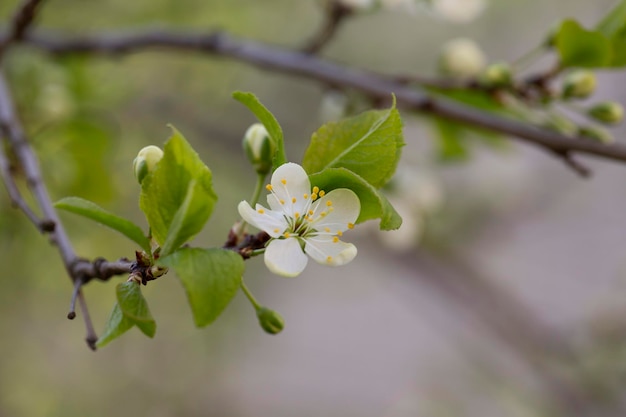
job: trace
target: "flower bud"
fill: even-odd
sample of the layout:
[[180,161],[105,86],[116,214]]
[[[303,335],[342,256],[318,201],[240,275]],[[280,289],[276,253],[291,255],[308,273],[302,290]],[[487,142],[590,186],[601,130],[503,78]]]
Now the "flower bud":
[[575,136],[579,131],[578,126],[573,122],[567,118],[557,115],[550,115],[550,116],[543,125],[548,128],[555,131],[567,136]]
[[511,68],[509,64],[505,63],[496,63],[488,66],[481,76],[480,81],[483,86],[491,88],[500,88],[510,86],[512,83],[513,77]]
[[133,167],[136,178],[140,184],[147,175],[154,170],[157,164],[163,158],[163,151],[158,147],[153,145],[149,145],[140,150],[133,162]]
[[274,311],[265,307],[260,307],[257,311],[257,315],[260,325],[264,331],[270,334],[278,334],[283,330],[284,326],[284,320],[281,315]]
[[593,72],[586,70],[579,70],[568,73],[564,80],[562,90],[562,95],[564,99],[579,99],[586,98],[594,92],[596,88],[596,78]]
[[599,142],[605,144],[609,144],[613,143],[615,139],[611,133],[605,129],[597,126],[583,126],[579,128],[579,135],[585,138],[591,139]]
[[622,121],[624,114],[624,110],[623,106],[619,103],[615,102],[603,102],[595,105],[588,110],[588,115],[596,120],[609,124],[616,124]]
[[272,169],[273,144],[264,125],[260,123],[255,123],[248,128],[244,136],[243,143],[244,150],[249,160],[258,174],[263,175],[267,174]]
[[480,47],[473,41],[467,38],[459,38],[447,42],[443,47],[439,59],[439,70],[446,75],[458,78],[469,78],[477,76],[484,68],[486,59]]

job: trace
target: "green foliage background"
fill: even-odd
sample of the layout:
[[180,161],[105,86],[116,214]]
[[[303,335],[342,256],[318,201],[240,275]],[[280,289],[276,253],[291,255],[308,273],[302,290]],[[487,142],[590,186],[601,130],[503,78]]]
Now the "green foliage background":
[[[287,317],[287,328],[282,336],[268,337],[259,329],[253,311],[239,294],[217,323],[198,331],[189,316],[184,293],[171,275],[142,289],[160,326],[154,341],[132,332],[94,355],[84,346],[82,324],[64,319],[72,289],[55,251],[19,213],[10,207],[4,192],[0,194],[0,362],[0,416],[76,416],[147,415],[158,416],[384,416],[407,387],[441,341],[425,326],[410,314],[396,324],[397,332],[385,328],[395,317],[374,309],[395,273],[396,258],[379,246],[364,242],[363,251],[391,269],[383,275],[366,277],[364,272],[315,270],[288,284],[266,273],[261,262],[252,263],[250,284],[261,299]],[[311,133],[320,125],[316,117],[322,92],[316,83],[264,72],[238,63],[195,55],[153,51],[119,58],[53,59],[27,48],[12,51],[6,64],[25,124],[43,165],[45,177],[54,199],[75,194],[139,222],[144,222],[137,206],[139,189],[130,167],[137,150],[148,144],[162,144],[170,133],[165,124],[172,123],[185,134],[212,171],[219,200],[206,230],[196,239],[199,245],[221,245],[235,217],[234,206],[249,194],[254,176],[240,148],[241,136],[254,117],[230,96],[233,90],[252,91],[271,109],[283,126],[289,160],[300,161]],[[590,24],[613,2],[606,0],[492,0],[488,13],[473,25],[455,26],[423,16],[413,17],[390,13],[359,17],[344,26],[325,54],[339,60],[385,72],[433,72],[439,45],[453,36],[471,34],[496,58],[513,58],[539,42],[553,21],[563,17],[563,9]],[[287,46],[302,45],[316,28],[321,17],[314,0],[104,1],[51,0],[43,8],[38,27],[79,33],[149,27],[205,31],[220,28],[233,34]],[[122,237],[85,219],[62,215],[78,252],[85,257],[131,257],[135,247]],[[447,243],[460,237],[467,239],[488,220],[492,206],[481,200],[466,200],[448,213],[440,239]],[[85,290],[95,324],[100,332],[114,302],[116,279],[104,284],[93,282]],[[411,346],[431,346],[422,352],[396,350],[415,320],[420,333]],[[6,21],[18,1],[0,1],[0,21]],[[405,135],[409,145],[428,140],[423,131]],[[327,364],[313,373],[307,363]],[[345,357],[348,351],[358,359],[354,364]],[[396,365],[382,366],[392,355]],[[326,303],[335,307],[326,315]],[[379,322],[362,317],[382,317]]]

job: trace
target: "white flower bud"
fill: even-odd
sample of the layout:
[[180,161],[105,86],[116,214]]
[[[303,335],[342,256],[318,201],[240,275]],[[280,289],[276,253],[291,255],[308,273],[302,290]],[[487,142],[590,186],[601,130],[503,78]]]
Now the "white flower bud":
[[147,175],[154,170],[157,164],[163,158],[163,151],[158,147],[153,145],[149,145],[140,150],[133,162],[133,167],[135,175],[140,184]]
[[439,59],[439,69],[443,74],[458,78],[469,78],[477,76],[483,71],[486,61],[485,55],[477,44],[469,38],[458,38],[447,42],[443,47]]
[[579,99],[586,98],[594,92],[596,88],[596,78],[593,72],[586,70],[575,70],[577,71],[570,72],[563,81],[562,96],[566,99],[575,98]]
[[266,174],[272,169],[273,145],[268,133],[264,125],[260,123],[255,123],[248,128],[244,136],[243,143],[244,150],[250,162],[251,162],[257,173],[262,174]]

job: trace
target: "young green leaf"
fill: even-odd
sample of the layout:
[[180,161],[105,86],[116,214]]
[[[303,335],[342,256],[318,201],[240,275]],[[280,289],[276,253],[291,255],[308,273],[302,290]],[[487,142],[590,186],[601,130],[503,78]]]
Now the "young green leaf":
[[194,318],[196,326],[203,327],[213,322],[223,311],[239,289],[244,269],[244,262],[242,257],[235,252],[221,249],[182,248],[168,256],[160,259],[159,263],[174,269],[185,289]]
[[237,91],[232,94],[233,98],[245,105],[258,119],[265,127],[274,145],[275,153],[273,159],[273,163],[274,169],[287,162],[284,146],[284,140],[282,128],[274,116],[259,100],[254,94],[247,92],[243,92]]
[[117,338],[134,326],[133,322],[125,317],[117,302],[116,302],[105,326],[105,330],[96,343],[97,348],[103,347],[113,340]]
[[347,188],[355,192],[359,198],[361,205],[361,211],[357,223],[363,222],[367,220],[379,218],[381,219],[379,226],[381,230],[391,230],[399,228],[402,222],[401,218],[385,197],[363,178],[356,174],[345,168],[328,168],[323,171],[310,176],[311,184],[315,185],[327,192],[337,188]]
[[325,124],[313,134],[310,144],[305,153],[302,165],[308,173],[317,173],[329,168],[346,168],[361,177],[375,188],[380,188],[393,176],[401,154],[401,149],[404,145],[401,119],[394,102],[393,106],[389,110],[375,111],[367,111],[357,116],[339,121]]
[[588,68],[601,67],[605,67],[611,65],[612,55],[612,45],[610,40],[603,34],[597,31],[589,31],[585,29],[577,22],[573,20],[566,20],[561,25],[555,38],[555,45],[560,57],[560,65],[563,67],[584,67]]
[[156,322],[152,317],[146,301],[141,292],[139,283],[132,281],[117,284],[116,291],[118,305],[125,318],[135,325],[146,335],[152,338],[156,331]]
[[[147,175],[143,181],[140,198],[140,206],[148,221],[154,238],[159,245],[163,245],[169,239],[169,250],[175,250],[176,246],[190,239],[200,231],[210,216],[217,198],[212,185],[212,174],[180,132],[172,127],[173,134],[164,146],[164,155],[157,165],[154,171]],[[173,222],[177,215],[176,223],[172,229]],[[185,204],[187,208],[180,208]]]
[[67,197],[58,201],[54,204],[56,208],[65,210],[88,218],[113,229],[119,232],[135,242],[145,251],[150,253],[151,248],[149,239],[145,236],[141,228],[132,222],[128,220],[109,212],[92,202],[78,197]]

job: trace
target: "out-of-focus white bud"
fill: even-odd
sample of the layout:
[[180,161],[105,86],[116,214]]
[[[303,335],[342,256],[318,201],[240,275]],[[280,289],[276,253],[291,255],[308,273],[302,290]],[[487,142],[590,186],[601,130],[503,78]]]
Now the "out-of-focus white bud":
[[461,23],[467,22],[472,20],[479,16],[482,13],[486,6],[485,0],[432,0],[431,3],[432,10],[441,17],[452,22]]
[[574,98],[579,99],[586,98],[594,92],[597,84],[595,75],[592,71],[586,70],[577,70],[569,73],[564,79],[562,89],[562,96],[566,99]]
[[163,158],[163,151],[158,147],[153,145],[149,145],[140,150],[136,158],[134,159],[133,164],[134,173],[137,179],[140,184],[147,175],[154,170],[157,164]]
[[496,63],[488,66],[482,74],[481,73],[480,80],[481,84],[486,87],[493,88],[502,88],[507,87],[511,85],[513,80],[512,70],[510,65],[506,63]]
[[339,120],[345,116],[348,103],[348,98],[342,91],[336,90],[327,90],[324,94],[321,100],[319,108],[319,117],[321,122],[325,123]]
[[255,123],[248,128],[244,136],[243,143],[244,150],[249,160],[252,164],[258,174],[266,174],[272,169],[273,145],[268,133],[264,125],[260,123]]
[[446,75],[458,78],[471,78],[479,75],[484,69],[486,62],[486,58],[483,52],[475,42],[467,38],[458,38],[448,41],[443,47],[439,59],[439,68],[442,73]]

